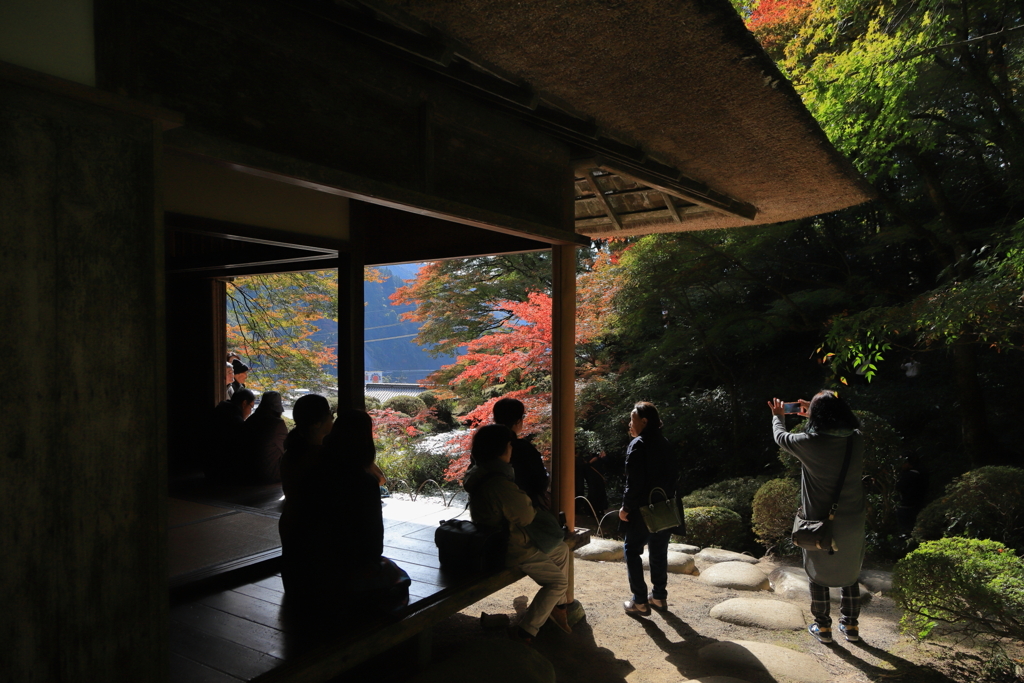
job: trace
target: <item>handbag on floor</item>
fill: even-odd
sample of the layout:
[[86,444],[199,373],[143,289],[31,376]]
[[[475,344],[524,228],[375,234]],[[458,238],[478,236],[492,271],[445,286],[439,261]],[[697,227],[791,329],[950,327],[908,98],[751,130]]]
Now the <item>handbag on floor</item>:
[[[656,487],[650,491],[648,505],[639,507],[649,533],[656,533],[664,530],[678,527],[685,530],[685,519],[683,506],[681,500],[676,496],[670,498],[664,489]],[[664,500],[657,502],[653,501],[655,492],[660,492]]]
[[847,436],[846,452],[843,465],[837,482],[832,504],[827,519],[821,520],[809,520],[804,518],[805,511],[802,506],[795,518],[792,533],[792,541],[795,546],[805,550],[817,550],[826,551],[831,555],[838,549],[833,536],[833,524],[843,484],[845,480],[852,454],[852,439]]

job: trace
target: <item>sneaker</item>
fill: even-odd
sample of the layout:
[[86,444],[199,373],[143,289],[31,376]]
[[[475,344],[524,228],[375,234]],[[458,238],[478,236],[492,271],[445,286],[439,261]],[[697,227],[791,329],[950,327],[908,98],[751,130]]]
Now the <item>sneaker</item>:
[[572,633],[572,629],[567,620],[567,608],[555,606],[550,614],[548,619],[566,633]]
[[667,610],[667,599],[662,599],[654,598],[653,595],[649,595],[648,600],[648,604],[653,608],[657,610],[662,611]]
[[859,634],[859,630],[857,626],[850,626],[840,623],[839,626],[839,630],[845,637],[847,641],[854,642],[860,641]]
[[832,638],[831,629],[829,628],[822,628],[816,623],[811,623],[808,627],[808,632],[820,642],[824,644],[831,644],[834,642]]
[[651,612],[649,604],[643,603],[637,603],[632,600],[623,602],[626,614],[632,616],[649,616]]

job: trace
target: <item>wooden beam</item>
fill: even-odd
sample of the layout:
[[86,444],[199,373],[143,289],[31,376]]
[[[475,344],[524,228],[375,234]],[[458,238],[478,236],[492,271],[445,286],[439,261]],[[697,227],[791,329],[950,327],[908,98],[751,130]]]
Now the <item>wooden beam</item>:
[[529,238],[548,244],[590,244],[585,236],[565,232],[556,227],[516,218],[490,210],[375,180],[349,172],[335,169],[207,135],[187,128],[179,128],[165,136],[166,146],[185,153],[194,154],[238,171],[273,180],[387,207],[505,234]]
[[680,223],[682,219],[678,209],[674,203],[673,196],[667,193],[662,192],[661,194],[665,202],[666,206],[671,214],[675,222]]
[[165,219],[168,231],[196,234],[223,239],[270,246],[302,249],[308,251],[334,255],[348,249],[348,243],[344,241],[274,229],[248,225],[227,221],[172,212],[166,212]]
[[616,229],[622,229],[622,225],[614,210],[603,193],[591,171],[587,170],[584,174],[585,179],[596,197],[603,207],[607,215]]
[[314,270],[325,270],[338,267],[340,257],[336,255],[302,256],[269,260],[258,260],[225,264],[223,257],[192,258],[179,260],[172,259],[168,261],[167,275],[182,275],[189,274],[196,275],[236,277],[240,276],[272,273],[299,272]]
[[[632,225],[640,223],[661,220],[674,220],[672,212],[667,209],[655,209],[657,210],[641,211],[618,215],[623,229],[627,229]],[[593,217],[575,220],[576,230],[595,227],[612,225],[606,217]],[[690,216],[715,212],[713,210],[702,206],[687,206],[685,207],[675,207],[681,219]]]
[[738,200],[682,175],[672,178],[630,165],[619,163],[600,156],[590,159],[577,161],[574,166],[578,174],[591,171],[596,168],[628,178],[654,189],[689,202],[710,208],[720,212],[753,220],[757,214],[757,208],[750,204]]

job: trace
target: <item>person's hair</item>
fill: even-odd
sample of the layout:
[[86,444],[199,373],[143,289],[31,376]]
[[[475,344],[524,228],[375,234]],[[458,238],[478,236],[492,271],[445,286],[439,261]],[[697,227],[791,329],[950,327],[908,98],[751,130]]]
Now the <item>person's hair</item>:
[[496,460],[504,454],[509,444],[516,437],[510,428],[502,424],[490,424],[479,428],[472,436],[471,457],[474,462],[480,464]]
[[233,393],[230,399],[230,403],[240,406],[247,402],[255,402],[255,395],[250,389],[240,389]]
[[653,431],[660,430],[662,426],[662,422],[657,409],[654,404],[646,401],[640,401],[635,404],[633,409],[641,419],[647,419],[647,424],[644,431],[653,430]]
[[325,452],[342,457],[347,464],[360,469],[364,469],[374,462],[376,453],[372,430],[373,426],[372,419],[367,412],[355,409],[339,410],[331,432],[324,440]]
[[308,394],[298,398],[293,407],[293,419],[296,425],[289,433],[285,441],[285,451],[295,448],[298,443],[306,438],[309,430],[312,426],[330,417],[332,411],[329,402],[325,397],[315,394]]
[[512,427],[524,417],[525,413],[525,406],[521,401],[511,398],[502,398],[495,402],[492,409],[493,419],[496,424]]
[[810,433],[838,429],[857,429],[861,426],[858,419],[845,401],[834,390],[822,390],[812,398],[808,411],[808,417],[806,431]]
[[279,419],[284,410],[280,393],[276,391],[269,391],[262,394],[260,402],[253,415],[257,420],[270,419]]

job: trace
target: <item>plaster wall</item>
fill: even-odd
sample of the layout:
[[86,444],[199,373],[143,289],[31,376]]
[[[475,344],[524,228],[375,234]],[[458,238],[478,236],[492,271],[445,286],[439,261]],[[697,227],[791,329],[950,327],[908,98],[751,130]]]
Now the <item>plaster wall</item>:
[[3,0],[0,4],[0,60],[94,87],[96,81],[95,68],[92,0]]
[[155,187],[160,143],[153,123],[0,81],[0,359],[0,383],[7,398],[7,421],[0,433],[0,601],[7,617],[0,622],[0,642],[4,643],[0,679],[14,681],[161,681],[167,674],[166,509],[162,225]]

